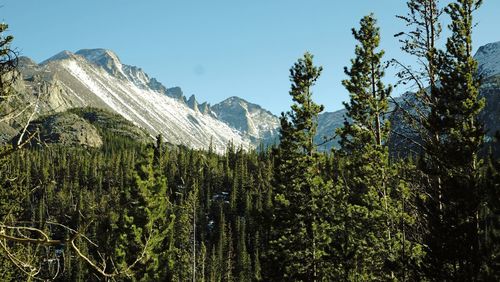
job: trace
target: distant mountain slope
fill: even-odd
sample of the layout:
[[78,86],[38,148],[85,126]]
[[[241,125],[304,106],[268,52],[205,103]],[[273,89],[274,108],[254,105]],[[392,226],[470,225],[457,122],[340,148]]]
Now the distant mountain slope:
[[485,77],[489,77],[494,76],[500,74],[500,41],[498,42],[490,43],[480,47],[476,53],[474,57],[478,62],[478,67],[479,73]]
[[63,112],[46,116],[45,116],[31,122],[29,125],[25,134],[20,134],[14,138],[13,143],[19,143],[19,139],[23,138],[21,142],[27,141],[28,136],[36,136],[30,140],[31,146],[39,146],[49,144],[58,144],[68,146],[72,146],[76,145],[97,148],[102,146],[103,142],[102,138],[95,127],[76,114],[68,112]]
[[[500,130],[500,42],[496,42],[480,47],[474,57],[478,62],[478,69],[484,78],[483,84],[480,90],[480,95],[485,98],[486,104],[484,109],[480,116],[485,125],[487,140],[491,140],[496,132]],[[330,139],[334,136],[336,128],[343,126],[344,118],[346,111],[343,109],[333,112],[327,112],[320,114],[318,121],[318,133],[315,139],[317,144],[324,144],[319,148],[323,150],[328,150],[338,145],[338,138],[334,138],[333,140],[326,142],[325,138]],[[407,133],[412,131],[404,123],[403,118],[397,114],[391,117],[393,130]],[[394,99],[402,105],[407,108],[411,106],[403,102],[403,98],[406,100],[412,100],[413,93],[406,93],[401,96]],[[408,145],[399,136],[394,136],[400,147]],[[391,112],[395,105],[390,103]]]
[[484,109],[480,115],[481,120],[484,122],[487,136],[487,141],[492,140],[496,133],[496,132],[500,132],[500,74],[493,76],[488,78],[484,80],[483,86],[481,90],[481,96],[485,98],[486,103]]
[[325,112],[319,115],[318,120],[318,131],[315,140],[316,144],[320,145],[319,148],[320,150],[327,151],[334,147],[338,146],[338,139],[336,136],[336,129],[343,126],[344,120],[345,110],[340,110],[333,112]]
[[218,119],[223,121],[233,128],[238,130],[250,138],[253,143],[273,144],[273,143],[277,142],[280,124],[278,118],[270,112],[264,109],[260,106],[247,101],[238,97],[233,96],[211,107],[211,109]]
[[146,142],[151,141],[150,135],[144,130],[136,126],[131,122],[125,119],[120,115],[102,109],[85,107],[87,108],[75,108],[65,111],[70,114],[75,114],[94,126],[95,126],[101,136],[109,135],[118,136],[124,138],[132,139],[138,142]]
[[217,150],[223,150],[230,141],[239,146],[249,147],[251,142],[236,130],[210,115],[188,107],[182,99],[169,97],[167,88],[148,76],[139,68],[122,64],[116,55],[112,51],[101,49],[83,49],[74,54],[68,51],[64,51],[38,65],[27,59],[23,59],[20,69],[23,75],[26,90],[45,97],[40,108],[41,113],[59,112],[70,108],[90,106],[109,110],[119,114],[128,120],[143,128],[153,136],[161,133],[167,141],[173,144],[181,144],[195,148],[208,148],[211,142]]
[[[249,102],[241,98],[233,96],[215,105],[210,108],[218,119],[222,120],[232,127],[240,131],[251,138],[254,143],[261,142],[266,145],[275,144],[279,143],[279,137],[280,123],[279,118],[260,106]],[[327,112],[321,113],[318,117],[318,129],[314,142],[320,146],[319,150],[328,151],[333,147],[338,145],[338,139],[334,137],[336,128],[343,126],[345,110],[340,110],[333,112]]]

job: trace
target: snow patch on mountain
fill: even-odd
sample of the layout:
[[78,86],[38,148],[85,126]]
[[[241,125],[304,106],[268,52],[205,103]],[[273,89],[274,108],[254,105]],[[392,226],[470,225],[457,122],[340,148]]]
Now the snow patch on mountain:
[[180,100],[166,95],[167,89],[156,81],[151,79],[139,68],[125,65],[121,63],[116,55],[110,51],[98,49],[94,50],[86,49],[75,54],[69,53],[61,54],[46,61],[46,70],[58,74],[54,77],[62,81],[53,82],[61,85],[67,94],[74,98],[78,105],[85,104],[91,106],[104,107],[121,115],[135,124],[145,129],[153,136],[161,133],[166,140],[174,144],[185,145],[193,148],[206,149],[211,145],[217,150],[222,152],[230,142],[237,146],[241,146],[246,149],[252,147],[250,139],[221,121],[208,114],[201,112],[195,107],[191,108]]

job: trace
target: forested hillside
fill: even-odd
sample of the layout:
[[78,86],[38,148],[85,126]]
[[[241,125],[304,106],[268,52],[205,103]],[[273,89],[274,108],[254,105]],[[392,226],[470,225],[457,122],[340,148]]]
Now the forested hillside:
[[[473,14],[481,5],[481,0],[457,0],[443,8],[437,0],[408,0],[408,13],[399,17],[408,30],[398,34],[403,51],[417,59],[422,65],[410,67],[399,61],[391,61],[398,69],[401,82],[417,85],[412,101],[399,111],[411,135],[391,127],[388,114],[393,88],[384,82],[387,59],[380,45],[380,30],[374,14],[366,15],[352,31],[356,44],[342,84],[349,93],[343,125],[336,131],[340,147],[326,152],[317,145],[318,117],[324,107],[314,102],[313,90],[324,69],[315,64],[313,55],[307,52],[293,64],[290,70],[291,109],[280,116],[280,144],[254,150],[228,143],[223,153],[212,144],[207,151],[166,143],[161,133],[153,143],[144,132],[119,116],[93,108],[79,108],[52,115],[15,121],[19,113],[32,111],[31,104],[22,109],[13,107],[23,94],[15,92],[17,57],[11,46],[13,37],[5,35],[7,24],[0,24],[0,123],[9,130],[8,124],[17,123],[20,130],[15,138],[0,148],[0,281],[422,281],[500,281],[500,160],[490,148],[498,147],[499,140],[486,140],[483,124],[479,121],[488,106],[478,93],[483,81],[472,53]],[[405,140],[404,155],[390,152],[390,137]],[[450,22],[445,46],[438,45],[443,17]]]

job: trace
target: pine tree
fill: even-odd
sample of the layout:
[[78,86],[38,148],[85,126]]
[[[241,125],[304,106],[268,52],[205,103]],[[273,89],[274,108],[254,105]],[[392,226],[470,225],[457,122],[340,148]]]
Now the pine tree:
[[133,274],[134,279],[146,281],[153,280],[162,280],[169,276],[172,252],[169,240],[173,230],[174,217],[171,213],[171,204],[169,200],[167,185],[167,180],[163,174],[163,161],[155,157],[161,148],[146,148],[146,155],[143,161],[139,162],[133,176],[134,180],[131,184],[121,188],[120,195],[120,203],[121,209],[113,232],[117,235],[115,253],[117,266],[123,269],[127,268],[144,252],[144,258],[135,269],[130,269],[129,275]]
[[186,281],[193,280],[193,276],[195,275],[195,266],[197,257],[197,253],[192,249],[196,244],[195,216],[198,194],[198,183],[193,183],[192,187],[188,187],[192,190],[186,193],[186,198],[182,199],[175,207],[176,219],[174,232],[175,246],[175,258],[174,265],[175,267],[173,279],[175,281]]
[[260,259],[261,261],[260,254],[260,239],[259,232],[256,232],[254,236],[253,235],[254,242],[254,246],[253,265],[253,269],[252,274],[253,272],[253,281],[262,281],[263,279],[261,270],[261,266]]
[[[4,23],[0,23],[0,117],[4,122],[12,119],[12,110],[10,107],[9,103],[11,99],[15,95],[12,87],[17,77],[16,72],[18,60],[17,53],[14,52],[11,46],[14,37],[11,35],[5,35],[5,33],[8,29],[8,25]],[[2,163],[4,158],[11,154],[14,150],[11,146],[3,144],[0,147],[0,163]]]
[[[393,65],[397,67],[398,71],[397,76],[400,80],[397,84],[409,85],[416,91],[410,95],[403,95],[401,102],[393,100],[396,105],[394,118],[400,118],[405,122],[400,122],[399,126],[391,137],[391,150],[405,156],[412,151],[420,152],[425,149],[425,144],[431,142],[437,142],[439,136],[436,128],[429,121],[427,117],[437,101],[436,93],[439,79],[439,53],[438,44],[442,31],[440,19],[443,13],[439,0],[407,0],[408,14],[396,16],[402,20],[409,30],[401,32],[395,35],[402,44],[401,50],[415,59],[415,65],[409,65],[397,60],[392,60]],[[440,181],[434,178],[429,181]]]
[[313,56],[307,52],[303,58],[299,59],[290,70],[290,77],[292,84],[290,94],[295,103],[291,107],[291,111],[281,116],[280,144],[278,153],[275,180],[276,185],[275,204],[274,237],[270,244],[270,252],[267,256],[272,256],[276,267],[275,272],[275,279],[280,280],[311,281],[328,280],[329,274],[326,249],[329,242],[328,231],[329,233],[328,213],[331,209],[331,199],[328,198],[331,187],[330,183],[326,183],[320,176],[319,166],[321,159],[320,155],[316,152],[316,146],[313,141],[316,132],[318,115],[324,108],[313,102],[311,89],[320,75],[322,68],[313,66]]
[[14,37],[10,35],[5,36],[4,34],[8,29],[8,25],[4,23],[0,23],[0,103],[6,100],[12,93],[12,85],[16,77],[14,71],[16,70],[18,61],[17,54],[13,50],[11,46]]
[[237,253],[237,259],[236,270],[238,279],[237,280],[242,282],[247,281],[252,281],[251,276],[251,265],[250,256],[247,250],[246,236],[246,226],[245,228],[246,223],[243,217],[238,217],[236,223],[238,240],[236,249]]
[[437,92],[436,102],[431,109],[429,122],[439,135],[436,141],[426,144],[428,151],[425,158],[427,173],[436,174],[439,181],[430,187],[429,194],[435,197],[428,199],[429,217],[429,232],[428,237],[429,253],[428,258],[429,274],[439,280],[476,280],[480,264],[478,226],[480,201],[479,194],[479,171],[481,164],[478,155],[484,136],[483,127],[478,121],[478,115],[484,106],[484,101],[479,98],[480,79],[477,75],[477,62],[473,59],[472,46],[473,12],[481,6],[482,0],[459,0],[452,2],[446,9],[446,13],[452,18],[449,27],[451,34],[446,43],[446,52],[441,52],[441,67],[439,71],[440,86]]
[[[431,194],[433,199],[440,200],[441,183],[442,181],[438,173],[432,171],[439,171],[439,165],[428,163],[429,144],[438,144],[440,137],[440,130],[438,124],[432,122],[430,117],[435,115],[435,106],[438,100],[439,72],[441,67],[439,43],[442,31],[441,19],[444,12],[439,0],[407,0],[408,14],[396,17],[402,20],[409,30],[396,34],[402,44],[401,49],[407,54],[413,57],[416,62],[416,66],[406,65],[399,61],[392,60],[399,68],[397,75],[401,83],[416,88],[415,92],[403,99],[403,102],[399,103],[394,100],[396,105],[394,117],[402,117],[403,121],[399,123],[399,127],[392,131],[390,138],[391,150],[408,157],[402,174],[407,174],[412,180],[412,188],[409,195],[411,201],[404,207],[413,207],[411,212],[415,222],[409,231],[414,239],[415,243],[421,247],[425,246],[424,238],[429,231],[423,228],[433,212],[428,210],[429,205],[422,203],[422,199],[426,199],[434,186],[434,190]],[[421,264],[419,260],[412,262],[413,270],[417,273],[421,273]],[[415,166],[412,159],[415,155],[419,156]],[[435,206],[439,206],[438,201]]]
[[377,51],[380,39],[380,31],[372,14],[361,19],[359,30],[353,29],[353,36],[359,43],[355,49],[355,57],[350,68],[345,68],[345,72],[350,78],[342,82],[350,94],[350,102],[345,104],[347,112],[344,127],[338,130],[341,148],[339,154],[343,159],[339,168],[341,176],[339,184],[343,186],[338,190],[336,206],[339,214],[344,214],[341,223],[345,226],[337,231],[340,238],[337,248],[341,254],[339,265],[344,265],[338,273],[348,280],[396,280],[397,271],[405,271],[398,265],[401,261],[403,233],[396,227],[402,219],[406,220],[401,203],[405,199],[406,184],[397,178],[398,170],[390,161],[387,143],[390,125],[385,119],[391,87],[385,87],[382,81],[384,70],[382,63],[383,51]]
[[142,280],[161,280],[168,277],[170,269],[166,266],[171,263],[171,252],[169,238],[173,230],[175,216],[173,214],[168,192],[167,180],[164,174],[163,142],[161,135],[159,135],[155,146],[153,152],[149,151],[148,162],[144,165],[136,176],[136,180],[141,196],[145,198],[145,206],[143,207],[147,218],[144,228],[148,235],[147,241],[149,254],[148,255],[149,259],[146,269],[147,273]]
[[389,127],[388,122],[384,120],[388,107],[388,99],[392,89],[391,87],[386,88],[381,80],[384,75],[384,70],[381,59],[385,53],[382,51],[376,52],[380,41],[380,31],[372,14],[363,18],[360,22],[361,26],[359,30],[352,29],[354,38],[359,41],[360,45],[357,45],[355,50],[356,58],[351,61],[352,65],[351,69],[345,68],[345,73],[351,78],[342,82],[350,94],[351,99],[349,103],[344,103],[347,113],[347,118],[344,123],[344,128],[339,131],[341,138],[340,144],[343,150],[349,153],[355,153],[367,145],[378,147],[382,147],[387,138]]
[[[417,97],[425,106],[433,102],[433,92],[437,85],[438,79],[438,51],[437,44],[442,31],[440,20],[443,10],[439,4],[439,0],[407,0],[408,13],[405,15],[398,15],[397,18],[401,19],[410,30],[401,32],[394,36],[399,37],[402,44],[401,50],[406,53],[417,58],[417,68],[409,66],[397,60],[392,61],[401,70],[396,75],[401,79],[401,83],[415,85],[417,88]],[[431,89],[426,90],[427,86]]]

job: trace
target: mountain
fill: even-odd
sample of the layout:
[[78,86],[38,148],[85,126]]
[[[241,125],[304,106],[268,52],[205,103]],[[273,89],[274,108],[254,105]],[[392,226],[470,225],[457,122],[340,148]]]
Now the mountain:
[[340,110],[333,112],[327,112],[321,113],[318,117],[318,124],[317,133],[315,139],[314,138],[315,143],[319,145],[319,150],[326,151],[330,150],[338,145],[338,139],[335,135],[336,133],[336,129],[343,126],[344,120],[345,110]]
[[[180,87],[167,88],[155,79],[150,77],[140,68],[123,64],[114,52],[104,49],[83,49],[73,53],[65,50],[38,64],[26,57],[20,57],[19,68],[23,78],[18,91],[30,93],[25,104],[32,103],[40,96],[39,107],[40,116],[66,111],[73,108],[86,107],[94,107],[117,113],[134,124],[145,129],[152,137],[162,132],[166,141],[175,144],[181,144],[196,148],[208,148],[211,142],[220,151],[224,150],[229,141],[247,148],[261,144],[268,145],[277,143],[279,139],[279,118],[260,106],[234,96],[212,106],[205,102],[200,104],[193,94],[187,99]],[[336,140],[330,140],[338,127],[342,125],[344,110],[319,114],[318,134],[315,140],[323,150],[328,150],[337,144]],[[22,120],[17,123],[23,124]]]
[[478,62],[478,67],[479,73],[485,77],[489,77],[494,76],[500,74],[500,41],[496,42],[490,43],[480,47],[476,53],[474,57]]
[[17,144],[22,137],[21,143],[27,140],[28,136],[35,134],[35,138],[31,139],[30,144],[33,146],[37,145],[60,144],[66,146],[71,146],[76,145],[97,148],[103,146],[103,140],[95,127],[74,113],[64,112],[60,113],[54,114],[35,120],[30,123],[25,134],[20,134],[12,141]]
[[219,120],[223,121],[233,128],[234,128],[241,132],[255,144],[261,143],[267,145],[276,143],[278,139],[279,129],[280,125],[279,118],[274,115],[260,106],[249,102],[241,98],[233,96],[211,107],[211,110]]
[[[19,61],[19,69],[24,79],[17,84],[18,91],[26,93],[24,104],[34,103],[40,97],[38,108],[39,116],[63,112],[73,108],[93,107],[110,111],[118,114],[133,124],[142,128],[152,137],[161,133],[165,140],[173,144],[181,144],[196,148],[207,148],[211,143],[219,151],[223,151],[231,140],[236,146],[247,148],[262,144],[273,144],[279,140],[279,118],[260,106],[234,96],[212,106],[205,102],[200,104],[193,94],[187,99],[180,87],[167,88],[140,68],[123,64],[114,52],[104,49],[84,49],[74,53],[65,50],[39,64],[26,57],[21,57]],[[486,101],[486,106],[480,117],[485,124],[488,141],[500,127],[500,41],[480,47],[475,56],[478,61],[479,71],[484,78],[480,94]],[[328,150],[339,144],[335,134],[336,129],[344,124],[345,109],[333,112],[326,112],[319,115],[318,122],[318,132],[314,142],[320,145],[320,150]],[[7,124],[1,123],[0,141],[5,140],[26,121],[26,117]],[[408,130],[401,116],[397,112],[390,117],[393,129],[403,132]],[[402,101],[413,99],[413,93],[406,93],[395,100],[409,110],[409,106]]]
[[248,148],[251,144],[251,140],[225,123],[215,118],[208,109],[205,113],[200,111],[197,103],[189,108],[180,89],[169,90],[155,79],[150,77],[138,67],[122,64],[117,55],[111,51],[103,49],[84,49],[75,53],[64,51],[38,64],[27,58],[21,58],[19,71],[23,74],[23,81],[18,88],[26,93],[30,93],[28,100],[32,101],[41,96],[39,108],[40,115],[50,113],[59,112],[78,107],[93,107],[107,110],[119,114],[136,125],[145,129],[152,137],[162,133],[165,140],[173,144],[181,144],[195,148],[208,148],[211,144],[219,151],[223,151],[230,142],[236,145]]
[[484,85],[481,89],[480,93],[485,99],[486,103],[484,109],[480,115],[480,119],[484,122],[486,131],[486,137],[487,141],[491,141],[495,135],[496,132],[500,132],[500,73],[484,80]]
[[492,140],[496,132],[500,132],[500,41],[488,44],[479,48],[474,58],[478,61],[479,72],[483,75],[483,81],[480,93],[482,97],[484,97],[486,102],[485,107],[480,116],[481,120],[484,122],[487,136],[486,141]]
[[[279,135],[280,123],[279,118],[260,106],[249,102],[241,98],[233,96],[211,107],[210,110],[215,114],[217,118],[223,121],[233,128],[238,130],[247,136],[255,143],[261,143],[265,145],[275,144],[279,142]],[[317,132],[314,142],[320,146],[319,150],[327,151],[338,144],[338,140],[334,138],[336,128],[341,127],[344,122],[345,109],[333,112],[327,112],[321,113],[318,117],[318,125]]]

